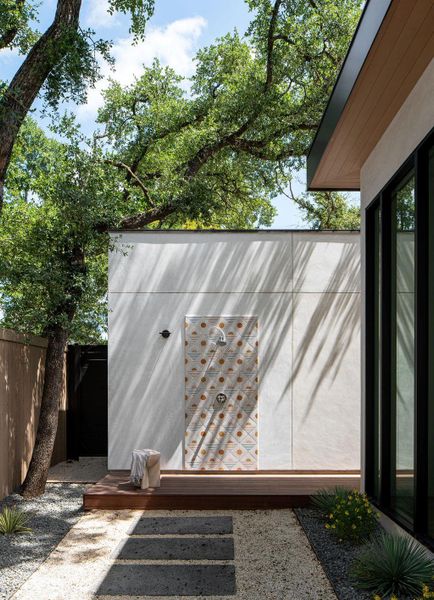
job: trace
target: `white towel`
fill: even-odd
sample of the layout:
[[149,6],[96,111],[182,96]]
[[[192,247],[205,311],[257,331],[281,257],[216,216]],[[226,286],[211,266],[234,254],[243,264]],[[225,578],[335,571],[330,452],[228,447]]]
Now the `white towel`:
[[132,454],[131,469],[130,478],[129,480],[133,485],[141,487],[141,483],[147,463],[148,459],[154,451],[147,449],[143,449],[141,450],[133,450]]

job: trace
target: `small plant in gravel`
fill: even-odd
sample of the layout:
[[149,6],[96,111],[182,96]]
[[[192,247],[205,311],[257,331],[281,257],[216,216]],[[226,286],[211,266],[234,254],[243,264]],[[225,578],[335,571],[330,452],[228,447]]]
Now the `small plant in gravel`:
[[432,590],[429,589],[431,588],[427,585],[424,585],[423,587],[421,600],[430,599],[434,599],[434,591]]
[[346,499],[350,493],[347,489],[337,486],[333,489],[322,489],[317,491],[311,498],[311,505],[320,512],[324,518],[327,518],[330,513],[332,513],[338,501]]
[[358,589],[374,593],[376,598],[391,598],[395,597],[416,598],[433,598],[434,596],[427,584],[433,580],[434,574],[434,564],[423,547],[411,538],[386,533],[382,532],[366,545],[356,559],[350,571],[350,577],[352,582]]
[[0,533],[5,535],[31,532],[31,529],[27,525],[29,518],[24,512],[15,507],[10,508],[6,505],[0,514]]
[[360,543],[368,539],[378,526],[378,514],[372,508],[366,494],[354,490],[343,497],[337,499],[335,506],[329,514],[325,526],[329,530],[341,540],[348,541],[352,543]]

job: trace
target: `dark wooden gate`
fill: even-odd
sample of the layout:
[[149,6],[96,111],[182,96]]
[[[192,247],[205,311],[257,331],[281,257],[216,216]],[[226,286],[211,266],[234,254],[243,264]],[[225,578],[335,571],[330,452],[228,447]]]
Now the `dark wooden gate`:
[[108,398],[107,375],[107,346],[103,345],[87,346],[71,345],[68,349],[68,432],[68,458],[76,459],[80,456],[107,456],[108,438],[107,414]]

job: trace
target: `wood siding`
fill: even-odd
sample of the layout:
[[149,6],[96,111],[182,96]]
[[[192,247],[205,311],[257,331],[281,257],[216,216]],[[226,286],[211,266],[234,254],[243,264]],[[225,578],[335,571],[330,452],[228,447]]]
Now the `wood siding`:
[[[44,338],[20,335],[12,331],[0,328],[0,499],[18,488],[25,477],[33,449],[38,419],[43,385],[45,354],[47,342]],[[67,406],[66,389],[66,369],[65,372],[65,383],[60,405],[59,426],[53,457],[53,464],[66,459],[66,410]]]
[[360,189],[360,170],[375,146],[434,57],[434,3],[430,0],[419,0],[409,1],[399,0],[392,3],[355,84],[347,103],[310,185],[310,189]]

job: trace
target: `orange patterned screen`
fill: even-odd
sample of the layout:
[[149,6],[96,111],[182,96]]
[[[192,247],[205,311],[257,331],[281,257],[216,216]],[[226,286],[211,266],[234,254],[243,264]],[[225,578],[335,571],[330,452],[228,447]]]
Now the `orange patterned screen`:
[[257,470],[257,413],[258,391],[258,318],[253,316],[233,316],[229,317],[213,316],[187,316],[185,320],[185,469],[204,470]]

